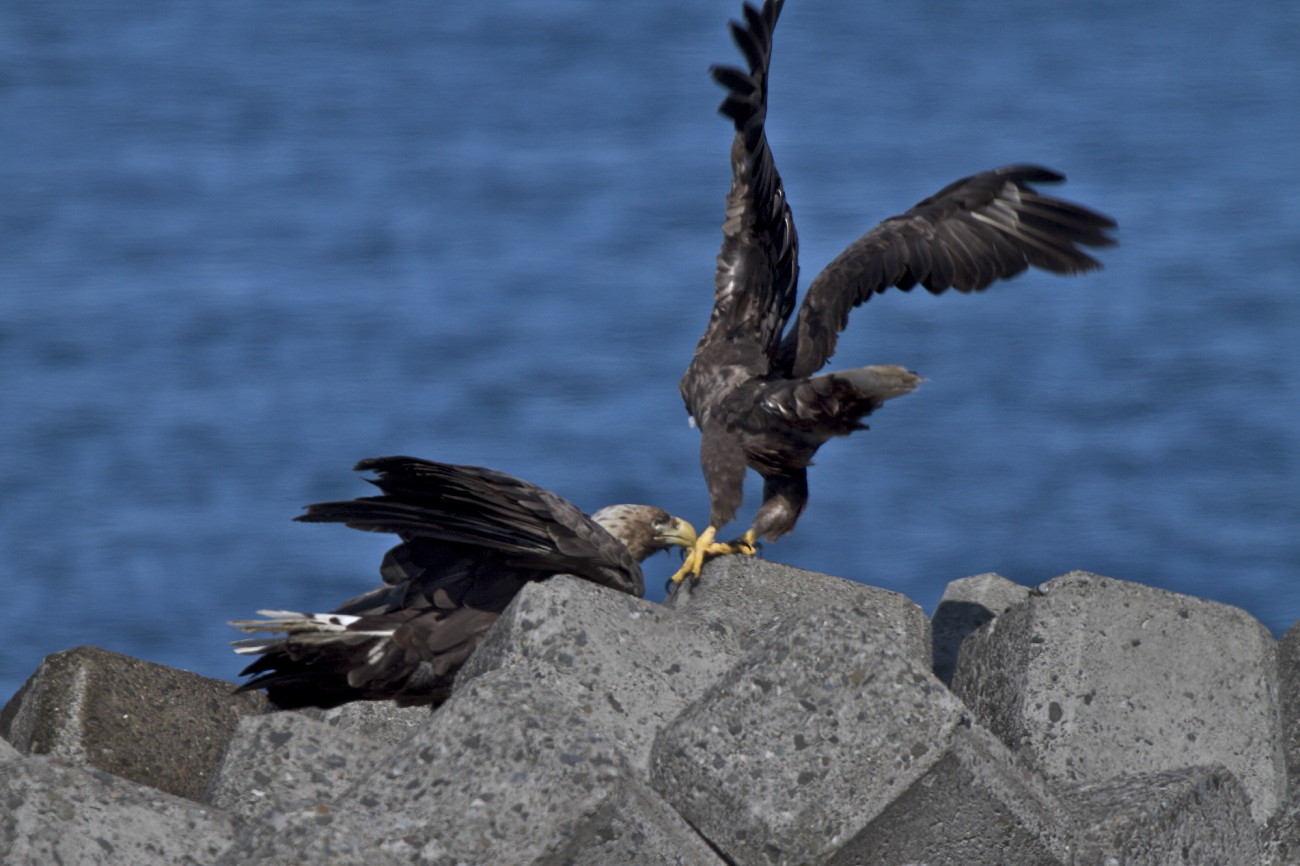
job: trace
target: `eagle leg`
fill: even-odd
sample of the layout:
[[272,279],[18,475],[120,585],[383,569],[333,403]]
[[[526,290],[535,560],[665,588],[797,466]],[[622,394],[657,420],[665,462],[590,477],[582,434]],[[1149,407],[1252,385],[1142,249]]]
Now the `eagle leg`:
[[756,535],[752,529],[733,541],[724,543],[715,541],[718,527],[710,526],[699,535],[694,545],[687,550],[683,564],[669,579],[669,585],[678,586],[689,577],[693,584],[699,581],[701,570],[705,561],[713,556],[734,554],[753,555],[757,552]]

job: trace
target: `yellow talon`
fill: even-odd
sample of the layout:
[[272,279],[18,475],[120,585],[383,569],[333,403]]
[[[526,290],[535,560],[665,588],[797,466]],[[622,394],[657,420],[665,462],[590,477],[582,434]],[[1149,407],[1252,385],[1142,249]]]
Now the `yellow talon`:
[[695,543],[687,552],[682,567],[668,579],[673,586],[680,585],[688,576],[693,581],[698,581],[705,560],[713,556],[734,554],[753,555],[757,552],[756,539],[752,529],[733,541],[725,543],[715,542],[717,527],[710,526],[700,534]]
[[699,534],[694,545],[687,551],[682,567],[668,579],[673,585],[678,585],[689,576],[693,580],[698,580],[707,549],[713,546],[717,529],[710,525],[705,531]]
[[754,532],[751,528],[741,536],[727,543],[711,543],[704,553],[709,556],[733,554],[739,554],[752,556],[757,553],[757,542]]

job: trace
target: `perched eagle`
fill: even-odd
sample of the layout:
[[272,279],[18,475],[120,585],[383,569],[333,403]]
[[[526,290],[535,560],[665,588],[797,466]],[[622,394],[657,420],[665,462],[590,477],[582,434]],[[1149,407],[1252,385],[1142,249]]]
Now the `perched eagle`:
[[[932,293],[982,291],[998,279],[1011,277],[1033,266],[1063,275],[1100,268],[1100,264],[1078,247],[1109,247],[1114,220],[1082,207],[1038,193],[1030,184],[1061,181],[1064,176],[1044,168],[1018,164],[958,180],[899,216],[885,220],[850,245],[811,282],[792,326],[785,328],[795,306],[798,244],[792,214],[764,132],[773,31],[784,0],[766,0],[761,11],[744,4],[744,23],[731,21],[731,32],[749,68],[713,67],[711,76],[728,91],[719,111],[733,121],[736,133],[731,150],[732,184],[726,203],[723,246],[717,259],[715,302],[709,322],[679,387],[687,409],[701,433],[701,462],[710,497],[710,522],[672,582],[697,577],[707,555],[752,552],[759,536],[774,540],[792,530],[808,499],[806,470],[818,448],[827,440],[866,427],[860,421],[887,400],[913,391],[921,377],[897,365],[871,366],[815,376],[831,356],[851,309],[892,286],[907,291],[919,284]],[[764,479],[763,500],[747,533],[727,545],[714,541],[719,528],[733,519],[740,504],[747,465]]]
[[562,497],[509,475],[484,468],[446,464],[405,457],[386,457],[361,461],[355,469],[378,473],[373,483],[383,495],[310,505],[297,521],[338,522],[357,529],[398,534],[403,542],[386,553],[380,569],[385,585],[349,601],[328,615],[260,610],[265,619],[230,623],[244,632],[281,634],[235,641],[236,652],[260,656],[241,673],[255,676],[238,690],[266,689],[272,702],[283,709],[307,706],[330,707],[351,701],[394,699],[402,706],[440,703],[448,696],[454,675],[525,583],[565,572],[637,596],[643,595],[642,559],[674,545],[691,548],[696,534],[688,523],[652,506],[613,505],[588,516]]

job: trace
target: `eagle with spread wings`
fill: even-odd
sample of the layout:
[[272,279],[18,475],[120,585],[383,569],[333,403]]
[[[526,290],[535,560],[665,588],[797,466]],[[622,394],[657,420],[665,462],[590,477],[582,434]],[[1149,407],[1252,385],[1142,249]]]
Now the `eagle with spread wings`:
[[[915,373],[896,365],[870,366],[816,375],[834,353],[838,333],[845,327],[850,311],[886,289],[975,292],[1034,267],[1067,276],[1099,268],[1101,264],[1079,247],[1105,247],[1116,243],[1106,232],[1117,225],[1110,218],[1075,204],[1041,194],[1031,184],[1063,181],[1061,173],[1031,165],[1008,166],[957,180],[900,215],[885,220],[850,245],[811,282],[792,324],[786,327],[795,306],[798,271],[798,241],[792,214],[764,131],[773,32],[785,0],[766,0],[760,10],[746,2],[742,22],[731,21],[731,32],[748,68],[713,67],[711,76],[728,91],[719,111],[734,122],[735,135],[731,150],[732,177],[715,277],[715,300],[710,320],[679,387],[687,409],[701,433],[701,463],[710,498],[710,520],[671,582],[697,578],[707,556],[730,553],[754,554],[759,537],[774,540],[791,531],[808,500],[807,470],[817,449],[830,438],[866,428],[860,421],[888,400],[912,392],[922,380]],[[762,501],[747,532],[731,543],[716,542],[716,531],[733,519],[743,499],[745,468],[755,469],[764,481]]]
[[690,549],[696,540],[692,525],[653,506],[613,504],[588,516],[557,494],[496,470],[402,457],[385,457],[360,461],[355,469],[379,474],[370,480],[382,495],[310,505],[297,521],[342,523],[356,529],[397,534],[402,541],[385,555],[380,570],[384,585],[342,604],[332,613],[307,614],[289,611],[259,611],[265,619],[231,622],[243,632],[275,634],[235,641],[236,653],[259,656],[241,674],[254,676],[238,690],[265,689],[272,703],[283,709],[311,706],[328,708],[352,701],[395,699],[400,706],[437,705],[449,695],[454,676],[525,584],[565,572],[638,597],[645,591],[639,563],[655,552],[677,546]]

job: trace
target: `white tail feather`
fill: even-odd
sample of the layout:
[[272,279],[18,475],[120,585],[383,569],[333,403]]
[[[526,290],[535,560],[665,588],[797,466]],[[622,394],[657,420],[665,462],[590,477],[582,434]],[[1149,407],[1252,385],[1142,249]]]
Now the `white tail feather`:
[[268,637],[244,639],[232,642],[236,652],[242,654],[258,654],[284,645],[289,641],[302,645],[338,643],[358,643],[377,638],[391,638],[394,629],[355,629],[349,628],[362,618],[358,616],[334,613],[307,614],[293,611],[261,610],[257,612],[267,619],[233,621],[229,623],[232,627],[248,633],[270,632],[283,633],[284,637],[274,638]]

